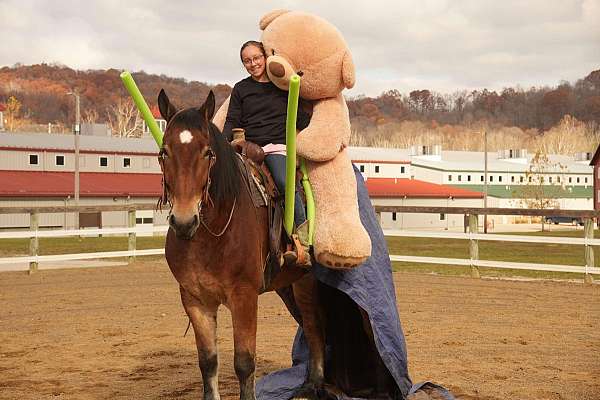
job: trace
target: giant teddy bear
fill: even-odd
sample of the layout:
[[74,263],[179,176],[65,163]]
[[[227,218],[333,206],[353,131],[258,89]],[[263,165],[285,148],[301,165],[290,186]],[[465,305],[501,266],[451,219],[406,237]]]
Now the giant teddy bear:
[[[301,76],[300,95],[304,100],[313,100],[313,114],[309,126],[297,135],[297,154],[305,159],[310,180],[314,193],[316,210],[314,248],[314,253],[318,262],[331,268],[342,269],[358,266],[371,255],[371,241],[359,219],[356,180],[346,148],[350,137],[350,125],[347,105],[341,93],[344,88],[353,88],[355,81],[355,69],[349,49],[342,35],[332,24],[317,16],[307,13],[282,10],[274,10],[261,19],[262,40],[267,56],[266,68],[271,81],[281,89],[288,90],[290,76],[294,74]],[[228,102],[225,102],[213,120],[218,126],[224,123]]]

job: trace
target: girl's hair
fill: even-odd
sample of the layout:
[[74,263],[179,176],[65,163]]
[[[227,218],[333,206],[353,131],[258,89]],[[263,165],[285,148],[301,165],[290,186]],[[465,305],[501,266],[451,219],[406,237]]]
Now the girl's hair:
[[251,40],[246,42],[242,45],[242,46],[240,50],[240,58],[243,62],[242,55],[242,53],[245,48],[249,46],[254,46],[261,50],[261,52],[266,58],[266,54],[262,42]]

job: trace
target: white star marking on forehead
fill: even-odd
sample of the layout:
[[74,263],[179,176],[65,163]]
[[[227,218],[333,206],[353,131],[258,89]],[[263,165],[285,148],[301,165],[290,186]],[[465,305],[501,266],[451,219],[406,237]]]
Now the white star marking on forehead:
[[182,130],[184,131],[180,132],[179,137],[182,144],[186,144],[191,142],[193,138],[193,137],[191,133],[189,130]]

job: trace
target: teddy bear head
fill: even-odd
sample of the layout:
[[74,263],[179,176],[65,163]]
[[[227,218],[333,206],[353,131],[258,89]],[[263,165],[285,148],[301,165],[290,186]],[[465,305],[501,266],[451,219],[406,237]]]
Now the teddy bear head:
[[312,100],[335,97],[345,88],[353,88],[355,81],[355,69],[351,54],[343,37],[336,27],[322,18],[308,13],[283,10],[276,10],[264,15],[260,22],[260,29],[264,31],[261,38],[267,57],[266,67],[268,75],[272,82],[281,89],[288,90],[289,80],[293,74],[301,75],[300,96],[305,99]]

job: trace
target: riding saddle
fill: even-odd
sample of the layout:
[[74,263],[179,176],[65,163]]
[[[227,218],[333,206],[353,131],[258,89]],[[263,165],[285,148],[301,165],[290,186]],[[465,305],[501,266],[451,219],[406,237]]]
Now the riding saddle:
[[[263,291],[275,290],[280,287],[288,286],[288,280],[292,281],[306,272],[306,268],[298,267],[304,257],[311,257],[303,249],[296,235],[288,236],[283,228],[283,212],[284,196],[278,190],[270,172],[264,161],[265,155],[261,147],[251,142],[241,140],[232,142],[232,146],[239,155],[239,161],[244,177],[245,186],[249,193],[255,207],[267,207],[269,219],[269,254],[264,269]],[[283,254],[293,249],[298,255],[298,261],[296,265],[285,264],[288,273],[285,274],[285,281],[280,281],[283,276],[279,276],[283,263]],[[291,269],[298,271],[289,271]]]

